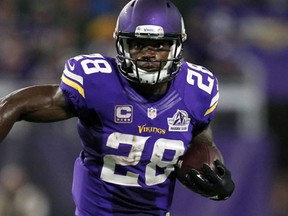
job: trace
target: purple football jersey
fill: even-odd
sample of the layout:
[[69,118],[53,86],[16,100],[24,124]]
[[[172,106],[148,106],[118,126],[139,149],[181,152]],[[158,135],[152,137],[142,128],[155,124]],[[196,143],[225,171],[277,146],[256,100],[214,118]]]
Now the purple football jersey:
[[127,80],[119,73],[115,59],[106,57],[99,54],[83,55],[69,59],[66,63],[62,78],[61,87],[68,102],[78,117],[78,131],[81,139],[83,150],[75,162],[73,185],[73,195],[76,206],[76,215],[85,216],[104,215],[102,216],[123,215],[165,215],[169,210],[172,200],[175,182],[174,166],[179,158],[185,151],[193,136],[193,132],[209,123],[215,112],[219,97],[217,80],[212,73],[203,67],[189,63],[184,61],[179,74],[172,82],[166,95],[156,102],[151,102],[140,95],[132,88]]

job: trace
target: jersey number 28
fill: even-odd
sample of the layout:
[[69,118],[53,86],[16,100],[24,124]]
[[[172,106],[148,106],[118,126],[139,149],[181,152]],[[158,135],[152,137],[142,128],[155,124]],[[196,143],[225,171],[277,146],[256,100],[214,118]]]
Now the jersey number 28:
[[[115,169],[116,165],[129,166],[137,166],[140,161],[147,140],[151,137],[147,136],[138,136],[127,134],[122,134],[117,132],[113,132],[108,138],[107,142],[107,146],[115,149],[119,148],[120,144],[130,145],[131,149],[128,156],[106,155],[104,158],[104,163],[101,174],[101,177],[104,181],[117,184],[129,186],[140,186],[139,181],[139,175],[143,173],[146,185],[150,186],[155,185],[161,183],[165,181],[169,175],[174,169],[173,165],[177,163],[178,157],[182,155],[184,151],[184,143],[179,140],[173,140],[160,138],[155,142],[153,150],[150,161],[143,172],[142,169],[134,169],[137,170],[141,170],[139,173],[133,172],[128,172],[124,175],[116,174]],[[173,158],[169,161],[163,160],[163,157],[165,150],[171,150],[175,153]],[[157,175],[156,170],[157,166],[164,169],[164,173]]]

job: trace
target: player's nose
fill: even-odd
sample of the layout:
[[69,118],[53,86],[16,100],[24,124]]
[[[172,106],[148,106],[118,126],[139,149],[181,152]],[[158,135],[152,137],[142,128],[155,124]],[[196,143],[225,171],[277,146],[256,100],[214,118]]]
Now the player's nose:
[[155,48],[152,46],[148,46],[150,45],[143,47],[142,51],[141,49],[142,57],[141,55],[142,59],[148,59],[155,58],[156,54]]

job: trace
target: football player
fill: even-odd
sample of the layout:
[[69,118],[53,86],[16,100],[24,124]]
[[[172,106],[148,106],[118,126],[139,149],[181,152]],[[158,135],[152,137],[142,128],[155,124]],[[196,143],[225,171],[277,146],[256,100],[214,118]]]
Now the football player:
[[[76,208],[75,214],[79,216],[150,215],[161,216],[169,214],[176,179],[175,166],[191,142],[199,142],[203,144],[214,145],[209,128],[209,124],[215,113],[219,98],[217,78],[204,67],[182,60],[183,43],[186,37],[183,19],[177,8],[168,0],[132,0],[120,12],[114,34],[118,56],[114,58],[95,53],[88,55],[80,55],[66,61],[60,85],[37,85],[18,90],[1,99],[0,104],[0,142],[6,137],[15,122],[22,120],[34,122],[53,122],[75,117],[79,119],[77,126],[83,150],[75,162],[73,182],[73,196]],[[230,172],[221,162],[217,161],[218,173],[206,166],[205,172],[201,175],[193,170],[186,175],[185,185],[192,190],[206,197],[216,200],[225,200],[232,194],[234,187]]]

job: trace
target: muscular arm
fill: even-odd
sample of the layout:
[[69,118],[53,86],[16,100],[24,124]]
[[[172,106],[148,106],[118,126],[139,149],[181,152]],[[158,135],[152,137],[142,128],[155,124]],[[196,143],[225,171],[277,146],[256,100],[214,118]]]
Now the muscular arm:
[[215,146],[215,144],[213,140],[212,133],[212,131],[209,125],[208,127],[204,129],[200,132],[195,135],[192,140],[192,144],[195,143],[204,144],[208,145]]
[[73,115],[65,101],[64,96],[61,90],[58,85],[43,85],[41,86],[33,86],[21,89],[13,92],[5,97],[0,99],[0,141],[1,143],[13,126],[16,121],[24,120],[34,122],[51,122],[63,120],[68,118],[73,117]]

